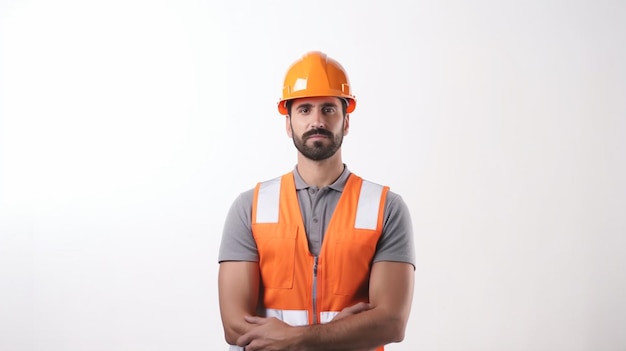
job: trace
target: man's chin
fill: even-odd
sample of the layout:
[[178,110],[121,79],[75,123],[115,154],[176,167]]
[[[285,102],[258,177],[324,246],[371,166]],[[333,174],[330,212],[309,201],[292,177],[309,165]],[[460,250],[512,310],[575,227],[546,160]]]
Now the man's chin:
[[314,148],[318,148],[317,149],[325,147],[324,146],[324,142],[322,140],[318,139],[314,140],[312,140],[312,145],[310,145]]

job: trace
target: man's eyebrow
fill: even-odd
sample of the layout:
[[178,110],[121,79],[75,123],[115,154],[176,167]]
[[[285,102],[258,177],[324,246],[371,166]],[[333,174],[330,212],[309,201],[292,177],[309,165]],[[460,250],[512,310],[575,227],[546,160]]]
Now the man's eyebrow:
[[[296,106],[296,109],[303,108],[314,108],[315,106],[314,104],[310,103],[303,103]],[[320,104],[321,107],[338,107],[338,105],[336,103],[332,102],[325,102]]]
[[314,107],[314,105],[310,103],[301,103],[296,106],[296,109],[305,108],[310,108]]

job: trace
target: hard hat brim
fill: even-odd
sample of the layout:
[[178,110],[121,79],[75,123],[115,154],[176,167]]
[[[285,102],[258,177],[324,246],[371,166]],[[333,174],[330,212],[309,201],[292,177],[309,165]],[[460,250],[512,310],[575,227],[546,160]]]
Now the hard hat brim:
[[293,96],[287,99],[281,99],[278,103],[278,107],[277,105],[278,110],[281,115],[288,115],[287,102],[293,100],[302,98],[317,97],[335,97],[343,99],[347,101],[346,113],[351,113],[355,110],[356,106],[356,98],[353,96],[347,96],[340,94],[330,94],[327,92],[313,93],[307,92],[301,96]]

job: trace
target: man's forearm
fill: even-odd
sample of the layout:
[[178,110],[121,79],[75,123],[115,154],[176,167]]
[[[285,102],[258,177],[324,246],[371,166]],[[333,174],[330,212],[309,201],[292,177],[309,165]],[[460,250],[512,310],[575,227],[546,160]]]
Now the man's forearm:
[[238,338],[249,331],[254,327],[244,320],[244,316],[253,314],[257,308],[259,285],[258,263],[254,262],[227,261],[221,263],[218,278],[220,312],[226,341],[232,345],[236,344]]
[[299,349],[303,351],[323,351],[328,350],[336,351],[370,349],[393,342],[398,342],[403,340],[406,321],[379,308],[373,308],[373,309],[325,324],[310,325],[302,327],[302,332],[298,341]]

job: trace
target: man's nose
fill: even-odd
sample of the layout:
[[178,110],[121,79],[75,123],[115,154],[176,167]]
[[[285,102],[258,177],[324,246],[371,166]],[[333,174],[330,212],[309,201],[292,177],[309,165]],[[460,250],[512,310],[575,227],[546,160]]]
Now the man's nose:
[[322,112],[318,110],[314,110],[311,114],[311,128],[325,128]]

